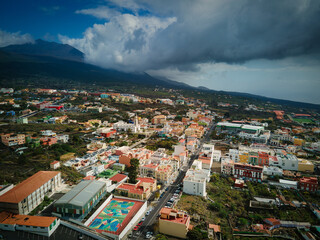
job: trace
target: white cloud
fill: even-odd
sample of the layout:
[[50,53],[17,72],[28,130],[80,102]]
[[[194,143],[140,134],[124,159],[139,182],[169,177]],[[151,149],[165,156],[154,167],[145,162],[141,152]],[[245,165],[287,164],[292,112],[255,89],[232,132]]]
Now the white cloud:
[[88,9],[77,10],[76,13],[79,14],[90,15],[100,19],[109,19],[115,16],[121,15],[120,14],[120,12],[114,9],[109,8],[104,6],[100,6],[100,7]]
[[110,2],[112,2],[115,6],[128,9],[135,11],[139,10],[140,9],[144,8],[141,3],[139,4],[138,4],[133,0],[110,0]]
[[14,44],[22,44],[30,42],[34,42],[34,40],[30,34],[22,34],[19,32],[12,33],[0,30],[0,47],[3,47]]
[[88,62],[94,64],[104,67],[117,69],[125,71],[144,71],[149,64],[150,68],[152,60],[151,58],[153,49],[150,48],[150,44],[158,35],[162,31],[175,22],[176,22],[176,18],[163,18],[143,16],[136,16],[129,14],[123,14],[112,18],[111,17],[110,21],[103,24],[95,24],[84,32],[83,38],[75,39],[69,38],[66,36],[58,35],[61,42],[71,45],[85,53],[85,57]]

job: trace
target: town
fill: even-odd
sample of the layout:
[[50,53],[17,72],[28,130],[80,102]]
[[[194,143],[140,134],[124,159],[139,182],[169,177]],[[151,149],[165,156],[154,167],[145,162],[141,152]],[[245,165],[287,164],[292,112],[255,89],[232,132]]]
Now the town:
[[124,92],[111,89],[90,90],[82,89],[0,88],[0,239],[218,239],[320,239],[320,190],[319,186],[320,164],[320,115],[317,111],[283,106],[279,104],[267,102],[251,102],[221,94],[213,103],[200,93],[193,96],[181,90],[158,88],[152,90],[155,96]]

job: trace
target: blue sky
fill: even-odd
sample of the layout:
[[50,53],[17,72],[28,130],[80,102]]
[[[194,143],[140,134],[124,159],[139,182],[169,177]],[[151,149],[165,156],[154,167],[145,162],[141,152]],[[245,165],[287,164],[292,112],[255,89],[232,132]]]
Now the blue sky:
[[0,46],[30,42],[39,38],[68,44],[84,52],[86,62],[100,66],[128,72],[146,72],[152,75],[165,77],[195,86],[205,86],[211,89],[244,92],[277,98],[320,104],[320,77],[320,2],[316,0],[296,0],[294,5],[291,0],[271,0],[257,1],[235,0],[174,0],[96,0],[64,0],[58,1],[36,0],[20,1],[0,1]]
[[36,39],[40,38],[43,39],[49,35],[52,41],[58,41],[58,34],[67,35],[71,37],[81,37],[84,30],[96,23],[100,23],[101,21],[91,16],[76,14],[75,11],[83,8],[88,8],[96,6],[97,1],[83,0],[61,0],[59,1],[55,0],[51,1],[41,0],[36,1],[34,0],[27,1],[23,0],[12,0],[8,1],[2,1],[0,4],[0,29],[10,32],[14,32],[29,33]]

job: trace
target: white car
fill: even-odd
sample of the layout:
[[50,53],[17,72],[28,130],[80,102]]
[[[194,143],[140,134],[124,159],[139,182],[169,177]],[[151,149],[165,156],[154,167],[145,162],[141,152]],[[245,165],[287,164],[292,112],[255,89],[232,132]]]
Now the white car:
[[142,217],[141,221],[145,221],[145,217]]

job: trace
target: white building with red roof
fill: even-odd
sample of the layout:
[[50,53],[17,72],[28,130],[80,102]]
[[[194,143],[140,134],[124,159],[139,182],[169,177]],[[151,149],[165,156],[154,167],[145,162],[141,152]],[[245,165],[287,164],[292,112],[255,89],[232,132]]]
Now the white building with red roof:
[[45,195],[47,195],[55,191],[57,187],[61,186],[61,173],[57,171],[40,171],[35,174],[17,185],[13,188],[4,194],[0,196],[0,210],[10,211],[10,212],[18,214],[27,214],[39,205],[43,200]]
[[60,220],[56,217],[35,216],[25,215],[19,215],[3,211],[3,212],[0,213],[0,229],[10,231],[14,231],[18,230],[33,233],[44,236],[49,237],[50,237],[53,232],[57,229],[60,224]]

